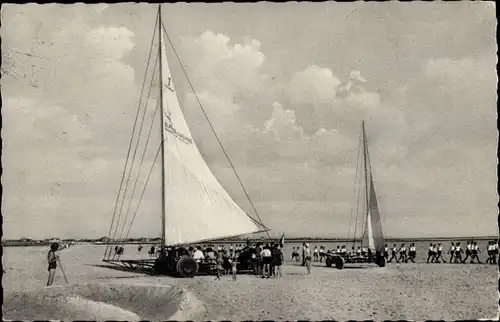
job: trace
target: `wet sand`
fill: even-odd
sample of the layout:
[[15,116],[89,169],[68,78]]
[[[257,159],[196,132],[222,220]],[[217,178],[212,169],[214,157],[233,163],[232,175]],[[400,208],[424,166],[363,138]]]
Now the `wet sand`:
[[[71,291],[61,291],[71,298],[73,311],[75,301],[81,304],[87,301],[87,307],[97,307],[95,303],[88,306],[89,301],[112,305],[92,314],[97,319],[122,319],[126,316],[131,320],[136,315],[142,318],[172,319],[172,313],[176,319],[259,320],[320,320],[324,319],[347,320],[392,320],[465,319],[496,318],[498,310],[497,266],[472,264],[390,264],[382,269],[373,265],[349,265],[343,270],[325,267],[316,262],[311,275],[306,275],[306,269],[294,263],[288,263],[283,268],[283,278],[265,279],[249,275],[238,275],[237,281],[233,281],[230,276],[223,276],[219,282],[214,277],[206,276],[184,279],[151,276],[102,267],[100,260],[104,248],[97,246],[77,246],[61,253],[61,259],[70,284]],[[6,273],[3,278],[5,300],[4,315],[9,318],[9,309],[26,302],[36,306],[42,297],[51,298],[47,289],[68,289],[59,271],[56,276],[55,287],[45,288],[46,278],[45,249],[10,247],[4,249],[4,266]],[[113,283],[116,292],[109,292],[110,287],[82,286],[88,284]],[[169,291],[154,288],[163,285],[174,287]],[[141,293],[131,290],[132,284],[141,287]],[[120,302],[112,298],[117,294],[121,296]]]

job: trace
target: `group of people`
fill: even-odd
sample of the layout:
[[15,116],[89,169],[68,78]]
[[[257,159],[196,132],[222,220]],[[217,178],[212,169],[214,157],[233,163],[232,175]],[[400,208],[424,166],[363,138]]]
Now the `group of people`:
[[[427,263],[447,263],[443,256],[450,255],[448,263],[465,263],[469,258],[471,263],[482,263],[479,258],[480,250],[476,241],[468,240],[464,251],[460,242],[452,242],[446,254],[445,254],[441,243],[430,243],[428,252]],[[326,251],[324,246],[315,246],[312,255],[313,262],[322,262],[326,253],[331,253],[345,257],[352,258],[369,258],[373,256],[373,251],[366,247],[358,246],[356,250],[354,245],[349,251],[345,245],[339,245],[336,249]],[[398,248],[396,243],[389,249],[388,244],[385,244],[383,255],[388,263],[394,261],[398,263],[402,262],[406,263],[411,262],[415,263],[415,259],[417,254],[415,243],[411,243],[408,248],[404,242]],[[308,261],[307,257],[311,257],[311,252],[308,244],[304,243],[302,249],[302,257],[300,252],[300,247],[293,247],[292,250],[291,260],[298,262],[302,259],[302,265],[308,265]],[[497,264],[498,248],[498,242],[489,240],[487,248],[488,257],[485,263],[492,264]]]
[[[282,276],[281,266],[283,263],[283,255],[280,244],[268,244],[257,243],[252,245],[249,241],[245,245],[239,244],[235,246],[232,244],[227,248],[223,246],[205,245],[193,245],[186,248],[186,255],[190,256],[201,265],[212,267],[215,271],[216,279],[220,279],[221,275],[227,275],[232,274],[234,280],[238,271],[252,271],[263,278],[278,277]],[[161,251],[157,251],[153,245],[149,252],[150,256],[157,256]]]

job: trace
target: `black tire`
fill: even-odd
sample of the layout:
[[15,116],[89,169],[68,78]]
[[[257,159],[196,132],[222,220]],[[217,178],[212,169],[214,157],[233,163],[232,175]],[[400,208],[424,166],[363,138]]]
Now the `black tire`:
[[327,256],[325,260],[325,263],[327,267],[331,267],[333,264],[333,259],[329,256]]
[[342,257],[339,256],[335,258],[335,267],[340,270],[344,268],[345,261],[344,260]]
[[193,277],[197,274],[198,270],[198,264],[192,257],[184,255],[179,259],[176,266],[177,272],[181,277]]

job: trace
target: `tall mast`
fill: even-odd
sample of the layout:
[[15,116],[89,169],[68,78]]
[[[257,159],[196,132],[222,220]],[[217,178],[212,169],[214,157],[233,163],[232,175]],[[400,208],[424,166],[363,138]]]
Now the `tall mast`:
[[[367,154],[367,142],[365,128],[364,121],[362,121],[362,127],[363,147],[363,155],[364,167],[365,187],[365,193],[366,207],[367,205],[366,212],[367,217],[370,210],[369,200],[370,196],[369,197],[368,179],[368,175]],[[367,226],[368,225],[372,223],[366,222]]]
[[159,95],[160,103],[160,110],[161,114],[160,118],[161,144],[161,177],[162,187],[161,191],[162,195],[161,197],[162,203],[162,226],[161,231],[162,245],[165,245],[166,239],[166,233],[165,229],[166,219],[166,209],[165,194],[166,190],[165,185],[165,170],[164,149],[165,135],[164,122],[163,89],[163,74],[162,47],[162,34],[161,3],[158,8],[158,46],[159,68],[159,85],[160,91]]

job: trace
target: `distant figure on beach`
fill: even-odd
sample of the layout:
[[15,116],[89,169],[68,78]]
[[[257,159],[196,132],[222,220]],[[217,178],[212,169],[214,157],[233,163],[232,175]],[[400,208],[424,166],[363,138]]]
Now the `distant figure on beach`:
[[388,244],[385,244],[384,248],[384,252],[383,255],[387,263],[388,257]]
[[270,269],[271,264],[272,260],[272,254],[268,243],[263,249],[261,253],[262,260],[263,264],[262,278],[269,278],[271,274]]
[[465,253],[465,258],[460,262],[465,263],[469,257],[472,257],[472,241],[467,241],[467,243]]
[[427,263],[434,263],[434,262],[436,255],[436,251],[435,247],[431,242],[428,250],[428,254]]
[[142,253],[141,252],[143,248],[142,244],[141,246],[140,244],[138,247],[138,253]]
[[261,243],[257,243],[256,246],[256,262],[255,260],[256,270],[255,268],[256,275],[260,275],[262,270],[262,253],[263,247],[262,249]]
[[230,260],[230,261],[232,272],[232,277],[235,282],[237,279],[237,264],[238,264],[236,256]]
[[455,259],[454,263],[461,263],[462,261],[462,256],[463,250],[461,248],[461,243],[459,242],[457,242],[455,248]]
[[117,244],[114,248],[114,255],[116,256],[118,253],[118,248]]
[[305,259],[305,266],[306,264],[308,274],[311,274],[311,251],[308,244],[305,243],[304,255]]
[[397,248],[396,244],[394,244],[392,249],[391,252],[391,257],[388,261],[388,263],[392,262],[393,258],[398,264],[399,262],[397,258]]
[[442,247],[441,243],[438,243],[436,251],[437,251],[435,261],[436,263],[440,263],[440,258],[444,263],[446,262],[442,256],[443,251],[443,247]]
[[400,248],[399,251],[399,256],[400,254],[399,261],[402,262],[407,262],[407,255],[406,250],[405,243],[402,243]]
[[303,241],[302,248],[302,262],[301,266],[305,266],[306,265],[305,254],[306,243],[304,242]]
[[282,275],[281,268],[283,260],[283,255],[280,248],[278,244],[277,245],[276,243],[272,249],[272,275],[281,277]]
[[345,256],[346,254],[347,256],[347,249],[345,245],[342,245],[340,250],[340,254]]
[[471,247],[471,251],[472,255],[471,256],[471,263],[473,263],[475,258],[477,261],[477,263],[482,264],[482,263],[479,258],[478,255],[480,252],[480,250],[477,244],[478,243],[474,241]]
[[490,241],[488,244],[487,251],[488,257],[486,261],[486,263],[492,264],[496,264],[496,254],[495,243],[494,241]]
[[50,245],[50,249],[47,256],[49,277],[48,276],[47,286],[51,286],[54,280],[56,268],[57,268],[57,260],[60,258],[55,253],[59,248],[59,244],[57,243],[53,243]]
[[317,246],[315,246],[313,254],[314,260],[314,262],[318,262],[319,260],[319,251]]
[[222,271],[223,271],[223,263],[222,254],[220,253],[215,253],[216,267],[216,280],[220,280],[220,276]]
[[324,257],[325,255],[325,251],[324,246],[320,246],[319,253],[319,261],[322,262],[323,262]]
[[356,251],[356,255],[358,256],[362,256],[362,251],[361,246],[358,246],[358,249]]
[[294,260],[295,259],[297,263],[300,259],[300,256],[298,250],[298,246],[297,249],[294,247],[293,247],[291,260]]
[[450,255],[449,263],[453,263],[454,258],[455,254],[455,246],[454,242],[453,243],[452,241],[449,249],[447,253],[447,254],[451,254]]
[[416,251],[415,243],[411,243],[409,249],[409,256],[406,260],[407,263],[409,259],[412,263],[415,263]]

